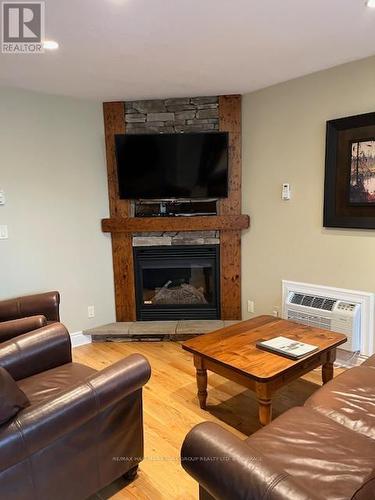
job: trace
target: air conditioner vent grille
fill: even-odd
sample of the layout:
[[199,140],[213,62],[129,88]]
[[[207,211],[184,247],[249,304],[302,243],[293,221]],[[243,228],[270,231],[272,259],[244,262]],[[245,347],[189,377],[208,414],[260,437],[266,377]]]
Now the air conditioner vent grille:
[[302,294],[294,293],[291,300],[291,303],[300,305],[301,304],[304,297],[304,295]]
[[314,297],[313,296],[305,295],[302,301],[302,305],[311,307],[312,303],[314,299]]
[[319,309],[322,309],[322,307],[325,301],[325,299],[321,297],[314,297],[314,299],[312,303],[311,307]]
[[337,301],[336,299],[320,297],[318,296],[299,294],[301,293],[294,293],[290,301],[290,303],[314,308],[328,311],[332,311],[334,306]]
[[325,299],[323,305],[322,304],[322,309],[332,311],[333,308],[336,302],[336,300],[332,299]]

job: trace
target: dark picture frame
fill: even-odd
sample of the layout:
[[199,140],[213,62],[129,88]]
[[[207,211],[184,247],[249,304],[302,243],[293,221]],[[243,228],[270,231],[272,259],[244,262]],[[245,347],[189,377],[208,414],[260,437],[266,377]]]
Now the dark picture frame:
[[375,229],[375,112],[327,121],[326,134],[325,186],[324,195],[324,227]]

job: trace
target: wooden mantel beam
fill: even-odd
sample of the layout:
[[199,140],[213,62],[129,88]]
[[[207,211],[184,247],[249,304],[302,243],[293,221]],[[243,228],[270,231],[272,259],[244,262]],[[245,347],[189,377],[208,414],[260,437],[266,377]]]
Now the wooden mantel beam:
[[143,232],[166,231],[197,231],[216,230],[235,231],[249,228],[250,222],[249,215],[226,215],[224,216],[208,216],[186,217],[137,217],[111,218],[102,220],[102,228],[103,232],[116,233],[130,233]]

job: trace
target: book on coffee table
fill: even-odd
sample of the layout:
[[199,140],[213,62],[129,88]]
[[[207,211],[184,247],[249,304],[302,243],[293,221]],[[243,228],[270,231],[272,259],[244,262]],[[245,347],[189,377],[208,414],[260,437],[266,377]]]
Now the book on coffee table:
[[273,353],[282,355],[295,360],[302,358],[316,351],[320,348],[317,346],[301,342],[281,336],[268,340],[260,340],[256,342],[256,346],[260,349],[268,351]]

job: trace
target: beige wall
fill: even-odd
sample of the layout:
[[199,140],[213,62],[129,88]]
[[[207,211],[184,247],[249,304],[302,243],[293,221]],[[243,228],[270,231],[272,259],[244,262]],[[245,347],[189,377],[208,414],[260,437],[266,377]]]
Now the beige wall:
[[[27,293],[56,289],[62,293],[62,319],[72,332],[114,320],[114,298],[110,238],[101,232],[99,219],[108,216],[108,203],[102,115],[100,103],[45,95],[17,90],[0,89],[0,189],[5,189],[7,200],[6,206],[0,206],[0,224],[9,224],[9,240],[0,240],[0,299]],[[96,317],[89,320],[87,314],[87,305],[95,305]]]
[[[275,305],[281,307],[281,280],[285,279],[375,292],[375,230],[326,229],[322,227],[325,142],[325,122],[331,119],[375,111],[375,58],[369,58],[281,84],[245,96],[243,102],[243,208],[251,217],[251,229],[244,234],[242,255],[243,317],[249,317],[246,303],[249,298],[255,301],[255,314],[271,313]],[[281,200],[281,186],[283,182],[290,182],[292,190],[292,199],[286,202]]]

